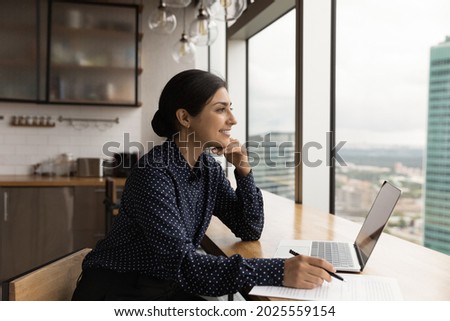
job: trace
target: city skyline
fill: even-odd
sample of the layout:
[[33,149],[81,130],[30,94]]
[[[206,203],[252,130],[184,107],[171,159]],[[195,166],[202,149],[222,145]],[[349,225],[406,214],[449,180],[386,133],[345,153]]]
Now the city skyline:
[[[426,144],[427,101],[429,48],[450,35],[450,2],[443,0],[432,0],[420,3],[412,3],[408,1],[340,0],[337,5],[336,110],[337,124],[336,139],[361,147],[365,145],[376,146],[408,146],[425,148]],[[257,114],[249,113],[250,134],[263,134],[271,130],[282,131],[294,126],[294,107],[295,80],[293,71],[295,47],[295,12],[292,11],[251,39],[251,61],[249,94],[258,110]],[[281,51],[286,59],[272,59],[279,56]],[[379,17],[383,17],[383,24],[379,23]]]

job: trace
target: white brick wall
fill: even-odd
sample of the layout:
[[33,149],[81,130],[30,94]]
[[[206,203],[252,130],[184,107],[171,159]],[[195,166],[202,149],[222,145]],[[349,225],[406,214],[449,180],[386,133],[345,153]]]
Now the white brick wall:
[[[140,142],[141,136],[141,108],[83,106],[51,105],[20,104],[2,102],[0,106],[0,114],[5,117],[0,122],[0,175],[13,174],[30,174],[32,170],[32,165],[55,157],[63,153],[71,153],[75,158],[82,157],[105,157],[102,148],[105,143],[112,141],[120,143],[120,147],[111,151],[124,151],[124,134],[129,133],[130,141]],[[60,122],[56,119],[60,116],[78,118],[107,119],[119,118],[119,124],[114,123],[111,127],[103,130],[96,127],[94,123],[89,123],[89,127],[80,130],[73,127],[67,122]],[[56,125],[52,128],[26,127],[15,127],[10,125],[12,116],[28,116],[51,116]],[[99,122],[99,126],[105,125]]]

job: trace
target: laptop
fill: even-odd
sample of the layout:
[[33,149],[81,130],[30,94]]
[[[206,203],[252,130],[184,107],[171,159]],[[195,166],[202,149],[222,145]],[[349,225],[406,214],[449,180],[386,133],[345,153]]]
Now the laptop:
[[364,268],[393,210],[396,205],[401,193],[399,189],[388,182],[384,181],[360,230],[354,243],[331,241],[309,240],[284,240],[279,243],[275,257],[281,257],[285,258],[293,256],[288,252],[291,249],[300,254],[321,257],[332,263],[338,272],[361,272]]

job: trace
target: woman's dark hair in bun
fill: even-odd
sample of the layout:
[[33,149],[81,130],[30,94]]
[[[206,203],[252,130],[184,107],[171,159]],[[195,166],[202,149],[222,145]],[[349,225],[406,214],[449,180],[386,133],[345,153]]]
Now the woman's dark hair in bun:
[[200,113],[203,108],[220,88],[227,88],[226,82],[221,78],[209,72],[195,69],[191,69],[179,73],[169,80],[162,92],[159,101],[158,109],[153,118],[152,123],[152,127],[154,131],[158,136],[170,138],[179,132],[179,123],[176,117],[176,111],[181,108],[187,110],[190,115],[194,117]]

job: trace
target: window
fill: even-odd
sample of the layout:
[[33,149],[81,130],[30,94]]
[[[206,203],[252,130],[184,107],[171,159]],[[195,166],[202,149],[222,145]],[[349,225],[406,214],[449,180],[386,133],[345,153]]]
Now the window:
[[295,174],[294,158],[295,126],[295,8],[252,37],[248,41],[248,130],[247,145],[256,183],[260,188],[291,199],[295,198]]
[[403,193],[387,227],[387,232],[416,243],[450,254],[450,197],[448,193],[450,189],[450,88],[450,3],[446,0],[415,1],[363,0],[338,0],[337,4],[336,51],[336,140],[346,142],[339,154],[347,164],[336,168],[335,204],[336,214],[359,222],[364,218],[383,180],[389,180],[402,189]]

